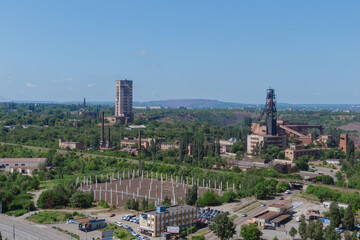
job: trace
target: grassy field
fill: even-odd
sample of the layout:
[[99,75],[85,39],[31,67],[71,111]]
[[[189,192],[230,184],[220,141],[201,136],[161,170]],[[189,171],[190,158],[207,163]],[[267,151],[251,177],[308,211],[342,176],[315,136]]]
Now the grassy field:
[[70,212],[52,211],[45,211],[37,213],[31,215],[30,217],[26,217],[26,220],[34,222],[40,224],[50,224],[58,222],[59,223],[66,222],[67,219],[71,219],[79,217],[85,217],[84,215],[76,212]]
[[124,240],[130,240],[135,238],[127,229],[123,227],[119,227],[115,225],[116,224],[109,223],[107,227],[102,229],[98,229],[101,231],[109,230],[113,230],[113,236],[119,239]]
[[256,208],[262,204],[261,202],[257,202],[253,204],[246,208],[241,210],[241,212],[246,213]]

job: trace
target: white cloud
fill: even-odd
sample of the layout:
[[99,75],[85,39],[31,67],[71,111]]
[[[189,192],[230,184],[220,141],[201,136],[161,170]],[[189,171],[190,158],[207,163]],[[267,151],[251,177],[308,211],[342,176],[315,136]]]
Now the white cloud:
[[91,84],[86,85],[89,87],[87,88],[91,88],[95,86],[96,84],[93,83]]
[[144,56],[148,54],[148,51],[147,51],[143,49],[141,50],[137,52],[136,51],[136,55]]
[[72,82],[72,78],[70,77],[66,78],[58,79],[53,80],[54,83],[59,82]]
[[38,86],[31,83],[26,83],[25,86],[31,88],[37,88]]

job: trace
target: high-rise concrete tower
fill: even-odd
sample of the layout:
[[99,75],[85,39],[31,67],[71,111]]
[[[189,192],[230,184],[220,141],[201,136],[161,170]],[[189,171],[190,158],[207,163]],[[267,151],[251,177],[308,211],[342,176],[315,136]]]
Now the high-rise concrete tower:
[[133,82],[132,80],[128,80],[124,79],[126,80],[116,80],[116,89],[115,110],[115,116],[118,117],[124,117],[124,121],[127,122],[132,122],[134,117],[133,110],[132,112],[133,102],[133,94],[132,96],[133,88]]

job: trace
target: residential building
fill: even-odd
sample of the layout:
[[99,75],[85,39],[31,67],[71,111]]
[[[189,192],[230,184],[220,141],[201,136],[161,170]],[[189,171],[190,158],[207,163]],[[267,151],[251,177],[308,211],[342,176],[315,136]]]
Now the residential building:
[[181,205],[177,206],[174,206],[167,208],[164,206],[158,206],[156,210],[152,210],[146,211],[140,213],[140,224],[139,228],[140,232],[147,233],[151,234],[154,237],[159,237],[162,232],[167,232],[178,233],[196,224],[197,216],[197,208],[192,206],[186,205]]
[[124,79],[126,80],[116,80],[116,87],[115,108],[115,116],[118,117],[122,117],[124,118],[126,123],[131,122],[133,122],[134,117],[133,110],[133,82],[132,80],[128,80]]
[[247,154],[251,154],[256,151],[260,152],[264,147],[271,146],[276,146],[280,148],[280,150],[285,150],[286,148],[286,136],[282,136],[264,135],[258,135],[252,134],[247,136]]
[[40,164],[45,164],[47,167],[47,163],[48,159],[46,158],[0,158],[0,166],[4,171],[13,172],[17,171],[23,174],[25,174],[32,175],[32,171],[37,170],[38,170],[39,163]]
[[317,157],[320,153],[320,150],[318,149],[304,149],[302,145],[290,144],[290,148],[285,150],[285,158],[286,158],[292,161],[295,160],[300,157],[305,155]]
[[84,149],[84,145],[82,143],[78,142],[72,142],[66,141],[63,139],[59,139],[59,147],[62,148],[78,149],[80,150]]

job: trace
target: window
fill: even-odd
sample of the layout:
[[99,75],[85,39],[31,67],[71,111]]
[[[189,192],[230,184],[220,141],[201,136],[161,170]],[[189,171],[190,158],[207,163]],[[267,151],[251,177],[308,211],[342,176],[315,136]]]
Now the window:
[[15,164],[15,166],[18,166],[18,164]]

